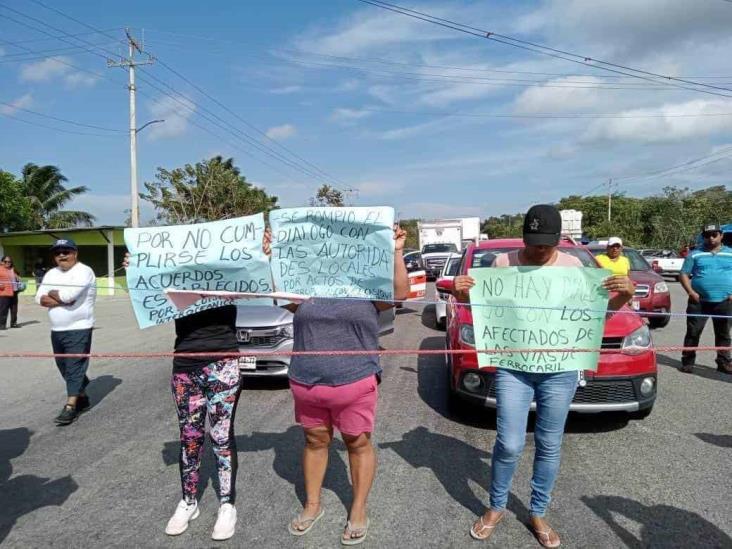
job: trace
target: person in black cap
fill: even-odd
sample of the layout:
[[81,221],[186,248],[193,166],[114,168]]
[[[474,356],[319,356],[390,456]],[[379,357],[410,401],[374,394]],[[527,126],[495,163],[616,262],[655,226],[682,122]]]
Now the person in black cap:
[[[497,435],[492,455],[490,494],[490,508],[471,526],[470,533],[474,539],[487,540],[505,515],[512,478],[524,447],[528,415],[532,399],[538,403],[534,433],[536,452],[531,483],[532,491],[530,506],[530,527],[538,542],[545,547],[558,547],[561,542],[558,534],[544,518],[559,469],[561,448],[566,418],[577,387],[578,375],[576,371],[549,373],[537,373],[498,368],[495,377],[497,425]],[[550,266],[582,267],[580,260],[574,256],[559,251],[558,247],[561,237],[561,215],[555,207],[550,205],[539,205],[531,207],[525,216],[523,231],[524,248],[511,252],[497,255],[493,263],[493,267],[524,266],[546,267]],[[635,288],[627,276],[615,275],[607,278],[602,285],[612,293],[607,308],[615,312],[633,298]],[[476,283],[470,276],[459,276],[454,279],[455,297],[462,302],[469,302],[469,289]]]
[[[729,348],[731,344],[730,332],[732,309],[732,248],[723,245],[722,227],[714,222],[702,227],[703,247],[692,251],[684,261],[679,279],[682,286],[689,296],[687,313],[687,329],[683,347],[696,348],[708,318],[701,315],[714,315],[713,322],[715,337],[715,346]],[[716,360],[718,371],[727,374],[732,374],[732,363],[729,350],[718,350]],[[697,353],[690,349],[683,351],[681,371],[692,374]]]
[[[92,331],[94,323],[94,307],[96,296],[96,279],[92,269],[78,261],[78,248],[71,239],[59,239],[52,245],[51,250],[56,267],[49,270],[44,276],[36,296],[36,303],[47,308],[51,325],[51,341],[54,354],[88,354],[91,349]],[[73,422],[79,414],[89,407],[90,401],[84,390],[90,381],[86,375],[89,363],[89,358],[74,358],[56,357],[56,364],[66,383],[67,395],[67,403],[54,421],[59,425],[67,425]]]

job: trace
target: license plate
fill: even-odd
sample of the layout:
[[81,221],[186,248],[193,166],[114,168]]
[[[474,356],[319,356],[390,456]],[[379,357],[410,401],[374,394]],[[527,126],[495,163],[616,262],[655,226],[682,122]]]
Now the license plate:
[[640,310],[640,302],[636,300],[633,300],[631,304],[632,309],[636,311]]
[[238,365],[241,370],[256,370],[256,357],[252,356],[247,356],[243,357],[238,357]]

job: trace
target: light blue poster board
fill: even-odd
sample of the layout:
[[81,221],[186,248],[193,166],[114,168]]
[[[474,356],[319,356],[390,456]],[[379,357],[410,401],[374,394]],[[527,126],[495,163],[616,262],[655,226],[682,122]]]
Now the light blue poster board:
[[501,350],[510,352],[494,353],[478,353],[479,366],[502,368],[534,373],[551,373],[578,370],[597,370],[598,352],[571,352],[571,349],[600,349],[602,341],[609,293],[601,284],[611,273],[606,269],[574,267],[495,267],[470,269],[469,274],[476,282],[470,293],[476,350]]
[[273,210],[269,215],[272,232],[272,274],[278,291],[298,293],[318,297],[353,297],[387,301],[393,299],[394,245],[393,235],[394,209],[389,207],[321,207]]
[[[201,224],[125,229],[124,238],[130,257],[126,277],[131,301],[140,329],[162,324],[197,312],[233,303],[231,299],[219,297],[206,297],[180,311],[165,295],[165,289],[269,293],[273,290],[268,259],[261,248],[265,228],[264,215],[260,214]],[[271,300],[266,299],[247,303],[271,304]]]

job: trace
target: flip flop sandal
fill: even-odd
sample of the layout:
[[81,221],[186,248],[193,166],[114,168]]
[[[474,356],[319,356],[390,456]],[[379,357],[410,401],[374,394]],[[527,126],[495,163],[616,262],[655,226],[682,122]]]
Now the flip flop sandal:
[[[532,530],[538,542],[544,547],[552,549],[561,546],[561,541],[558,535],[551,526],[546,531]],[[557,536],[558,540],[555,544],[551,544],[551,536],[552,532]]]
[[[357,528],[353,528],[350,520],[348,520],[343,536],[341,536],[341,544],[348,546],[361,544],[365,541],[369,526],[369,520],[368,518],[365,527]],[[356,537],[353,537],[355,533]]]
[[[306,519],[302,519],[302,514],[300,514],[288,524],[288,529],[289,533],[295,536],[302,536],[308,533],[312,529],[315,524],[324,514],[325,509],[321,508],[320,513],[314,517]],[[294,527],[292,524],[296,522],[301,525],[308,525],[303,529],[301,530]]]
[[[484,523],[483,516],[480,517],[478,521],[480,525],[476,531],[474,523],[471,527],[470,532],[471,537],[477,540],[481,541],[488,540],[493,534],[498,524],[503,520],[504,514],[501,514],[500,518],[497,521],[490,525]],[[489,531],[487,535],[482,534],[485,530]]]

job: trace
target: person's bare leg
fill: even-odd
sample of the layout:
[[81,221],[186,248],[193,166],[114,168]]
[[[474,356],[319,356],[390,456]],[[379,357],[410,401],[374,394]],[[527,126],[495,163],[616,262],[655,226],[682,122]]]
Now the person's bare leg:
[[376,456],[370,439],[371,433],[363,433],[356,436],[343,434],[344,441],[347,446],[353,490],[353,498],[349,516],[352,526],[357,529],[367,526],[367,499],[374,480],[376,468]]
[[320,501],[321,490],[328,462],[328,453],[333,434],[332,428],[327,426],[321,426],[304,430],[306,442],[303,454],[303,468],[306,496],[306,500],[303,511],[293,523],[294,528],[301,531],[307,529],[310,520],[318,516],[321,510]]

